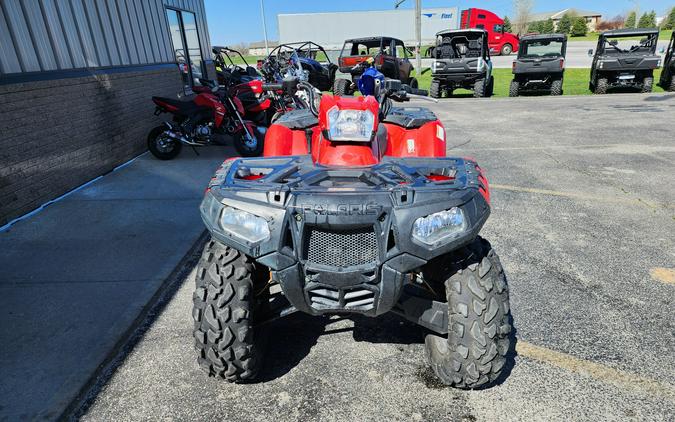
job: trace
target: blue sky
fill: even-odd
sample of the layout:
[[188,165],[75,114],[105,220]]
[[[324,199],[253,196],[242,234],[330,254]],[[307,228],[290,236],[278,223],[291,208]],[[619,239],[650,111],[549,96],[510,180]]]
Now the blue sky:
[[[205,4],[211,41],[213,45],[225,45],[243,42],[261,41],[263,37],[259,0],[204,0]],[[269,40],[278,39],[276,15],[280,13],[298,13],[365,10],[380,10],[393,8],[394,0],[264,0]],[[633,1],[627,0],[566,1],[544,0],[534,0],[534,12],[543,12],[573,7],[600,12],[607,19],[619,14],[624,13],[634,7]],[[423,0],[423,8],[456,6],[460,8],[477,7],[490,10],[501,16],[506,15],[512,16],[512,0],[497,0],[493,1],[481,0],[463,0],[457,1]],[[641,0],[640,4],[641,10],[655,10],[658,16],[663,15],[668,8],[673,6],[673,0],[655,0],[649,1]],[[400,7],[411,8],[414,4],[414,0],[409,0]]]

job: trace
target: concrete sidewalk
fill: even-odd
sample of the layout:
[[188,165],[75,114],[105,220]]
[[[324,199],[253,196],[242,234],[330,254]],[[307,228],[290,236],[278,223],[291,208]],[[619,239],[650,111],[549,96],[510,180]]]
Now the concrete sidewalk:
[[205,186],[217,167],[232,151],[225,147],[201,149],[199,158],[188,148],[174,161],[162,162],[146,153],[125,167],[113,172],[0,233],[0,377],[0,420],[57,419],[87,382],[204,230],[198,210]]

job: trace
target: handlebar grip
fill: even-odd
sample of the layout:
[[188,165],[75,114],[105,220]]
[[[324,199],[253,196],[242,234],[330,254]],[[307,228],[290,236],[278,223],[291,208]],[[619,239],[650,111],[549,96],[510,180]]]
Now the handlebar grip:
[[262,87],[263,91],[278,91],[283,90],[283,84],[279,83],[265,83],[267,84],[263,84]]
[[427,90],[411,88],[410,90],[410,94],[422,96],[428,96],[429,94]]

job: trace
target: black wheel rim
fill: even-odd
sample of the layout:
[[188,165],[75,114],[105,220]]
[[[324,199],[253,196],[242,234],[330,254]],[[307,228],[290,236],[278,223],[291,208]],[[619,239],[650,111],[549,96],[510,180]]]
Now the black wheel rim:
[[155,146],[158,152],[164,154],[168,154],[175,150],[176,145],[174,140],[168,137],[164,131],[157,137],[155,141]]

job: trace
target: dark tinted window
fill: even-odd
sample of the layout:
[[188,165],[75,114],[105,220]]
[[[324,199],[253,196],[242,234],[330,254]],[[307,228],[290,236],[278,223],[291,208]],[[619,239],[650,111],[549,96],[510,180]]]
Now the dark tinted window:
[[479,24],[475,26],[477,27],[476,28],[480,29],[484,29],[485,28],[484,24]]
[[480,19],[484,19],[487,17],[483,14],[478,14],[477,18]]

